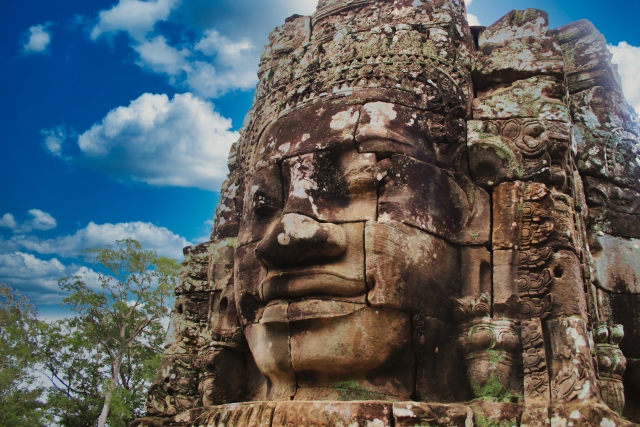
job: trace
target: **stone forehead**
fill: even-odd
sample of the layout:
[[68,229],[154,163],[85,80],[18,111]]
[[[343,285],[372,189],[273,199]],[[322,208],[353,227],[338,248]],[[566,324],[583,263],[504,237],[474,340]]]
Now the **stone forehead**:
[[435,0],[431,1],[352,0],[320,2],[316,13],[310,17],[294,16],[270,34],[270,41],[261,58],[259,77],[254,106],[248,117],[245,135],[238,153],[244,158],[252,151],[267,124],[299,108],[331,98],[348,98],[351,104],[364,103],[377,100],[407,105],[418,109],[465,115],[469,108],[469,95],[471,91],[470,64],[475,46],[466,19],[464,3],[458,0]]

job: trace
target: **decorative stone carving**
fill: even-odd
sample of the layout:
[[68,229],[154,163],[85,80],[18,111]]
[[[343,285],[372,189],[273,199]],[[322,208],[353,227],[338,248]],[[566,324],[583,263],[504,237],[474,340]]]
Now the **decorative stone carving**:
[[622,325],[614,325],[610,327],[601,321],[596,327],[594,332],[595,348],[600,389],[604,402],[612,409],[621,415],[625,405],[624,387],[622,381],[622,377],[626,368],[626,359],[619,347],[619,343],[624,338],[624,333]]
[[462,0],[321,0],[313,17],[293,16],[271,34],[260,64],[255,101],[229,155],[229,175],[222,187],[210,241],[186,249],[166,349],[159,374],[149,393],[147,416],[132,425],[149,427],[446,426],[609,427],[627,425],[620,414],[640,422],[640,311],[638,244],[640,236],[640,136],[635,115],[627,104],[603,37],[585,20],[549,31],[547,13],[537,10],[513,11],[488,28],[468,26]]
[[490,319],[489,314],[489,300],[485,297],[481,297],[477,300],[470,302],[462,300],[454,300],[455,314],[460,324],[460,332],[458,342],[459,349],[465,356],[468,379],[475,397],[491,397],[506,401],[520,401],[522,387],[517,378],[517,355],[520,345],[515,324],[509,319]]

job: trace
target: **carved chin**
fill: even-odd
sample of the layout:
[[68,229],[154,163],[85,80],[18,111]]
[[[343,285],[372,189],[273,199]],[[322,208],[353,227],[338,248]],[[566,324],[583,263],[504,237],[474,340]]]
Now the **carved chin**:
[[387,308],[373,308],[360,304],[313,300],[304,302],[302,307],[292,303],[288,310],[290,315],[280,321],[266,310],[262,323],[248,325],[245,330],[250,348],[259,369],[272,382],[271,387],[278,394],[295,392],[298,388],[333,389],[347,389],[391,397],[410,398],[414,385],[414,359],[409,316],[401,311]]

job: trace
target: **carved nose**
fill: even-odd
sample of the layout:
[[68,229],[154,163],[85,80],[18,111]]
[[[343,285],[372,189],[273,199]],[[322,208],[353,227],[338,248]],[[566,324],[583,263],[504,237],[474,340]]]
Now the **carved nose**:
[[257,256],[268,264],[284,267],[299,265],[311,261],[315,264],[329,261],[343,254],[346,249],[346,236],[344,230],[335,224],[325,223],[320,223],[307,216],[296,214],[285,214],[257,246],[256,251]]

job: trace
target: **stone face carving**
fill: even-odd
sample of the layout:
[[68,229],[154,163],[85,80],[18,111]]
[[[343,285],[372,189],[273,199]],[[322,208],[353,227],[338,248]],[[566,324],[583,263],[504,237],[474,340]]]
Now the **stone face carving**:
[[261,61],[254,105],[229,156],[229,177],[222,187],[210,241],[186,249],[165,354],[147,402],[147,417],[136,421],[135,426],[363,426],[629,426],[623,416],[640,422],[640,287],[640,169],[637,118],[625,100],[603,36],[586,20],[549,31],[547,13],[533,9],[511,12],[488,28],[468,26],[461,0],[321,0],[313,17],[293,16],[271,34]]

